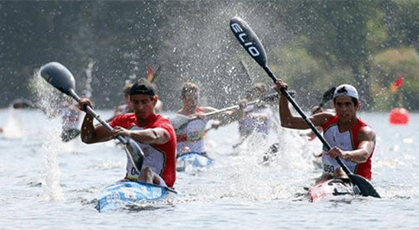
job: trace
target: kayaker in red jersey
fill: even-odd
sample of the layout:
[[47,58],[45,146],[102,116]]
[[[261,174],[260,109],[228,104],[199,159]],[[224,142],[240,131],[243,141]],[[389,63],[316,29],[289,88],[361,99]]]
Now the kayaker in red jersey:
[[[134,166],[130,160],[127,161],[126,174],[125,179],[136,181],[143,181],[160,185],[165,186],[173,187],[176,179],[176,138],[174,130],[169,120],[154,112],[154,108],[158,100],[158,97],[152,85],[146,79],[141,79],[131,87],[129,94],[134,113],[123,114],[116,117],[108,124],[114,128],[111,134],[103,125],[93,126],[93,116],[86,114],[81,129],[81,138],[84,143],[95,143],[109,140],[119,135],[123,135],[131,138],[137,141],[145,156],[143,164],[143,168],[141,172],[136,171]],[[79,104],[79,108],[83,110],[86,105],[93,106],[88,98],[81,98]]]
[[[373,129],[369,126],[356,115],[361,106],[357,90],[352,85],[343,84],[336,88],[333,97],[333,103],[336,114],[325,112],[315,114],[309,117],[314,126],[322,126],[324,139],[329,143],[332,148],[327,152],[322,152],[322,159],[323,173],[321,177],[318,181],[319,182],[334,178],[344,178],[347,176],[334,158],[339,157],[348,168],[354,173],[360,175],[371,181],[371,158],[374,151],[376,140],[376,135]],[[280,118],[282,127],[297,129],[308,129],[309,127],[303,118],[292,115],[288,105],[288,101],[286,97],[281,94],[279,105]],[[276,81],[275,91],[279,92],[283,88],[288,88],[287,84],[281,80]]]

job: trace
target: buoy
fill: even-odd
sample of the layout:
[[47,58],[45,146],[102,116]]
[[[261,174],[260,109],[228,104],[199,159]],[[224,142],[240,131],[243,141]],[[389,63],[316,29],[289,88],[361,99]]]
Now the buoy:
[[408,111],[404,108],[395,108],[390,112],[390,116],[389,120],[390,124],[397,125],[405,125],[408,123],[409,119],[409,115]]

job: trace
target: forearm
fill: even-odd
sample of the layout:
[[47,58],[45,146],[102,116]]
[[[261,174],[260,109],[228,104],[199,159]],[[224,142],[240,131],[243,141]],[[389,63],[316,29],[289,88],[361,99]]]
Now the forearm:
[[342,158],[348,161],[354,162],[357,163],[363,163],[367,162],[368,159],[370,155],[365,149],[356,149],[358,150],[350,151],[349,151],[342,155]]
[[133,130],[129,131],[129,136],[135,140],[140,142],[147,143],[163,144],[167,142],[169,139],[169,135],[167,131],[165,129],[161,128],[153,128],[155,129],[137,130]]
[[289,104],[287,98],[283,95],[281,93],[281,97],[279,103],[279,113],[281,125],[283,127],[290,128],[294,128],[293,124],[294,118],[289,107]]
[[86,114],[83,121],[81,129],[81,138],[84,143],[92,143],[92,141],[96,135],[94,128],[93,121],[93,116],[89,114]]
[[342,154],[342,158],[346,160],[352,161],[358,163],[363,163],[367,162],[367,161],[373,152],[375,148],[375,133],[372,129],[367,126],[362,129],[358,135],[358,138],[359,144],[357,149],[352,151],[345,152]]
[[94,126],[93,121],[94,119],[92,115],[88,114],[86,114],[82,124],[81,131],[81,138],[83,142],[88,144],[93,143],[101,142],[103,141],[110,140],[112,137],[111,133],[104,127],[102,125],[96,126]]

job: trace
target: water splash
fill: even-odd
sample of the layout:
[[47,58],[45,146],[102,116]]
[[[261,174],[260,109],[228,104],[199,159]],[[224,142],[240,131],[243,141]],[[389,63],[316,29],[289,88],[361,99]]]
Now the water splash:
[[[61,171],[59,167],[59,163],[58,154],[60,151],[62,145],[63,145],[59,136],[60,130],[51,125],[51,126],[47,128],[47,138],[43,143],[41,149],[43,155],[45,159],[44,170],[41,181],[42,185],[42,197],[47,200],[58,201],[64,201],[65,197],[60,184],[61,176]],[[52,122],[59,126],[60,122],[56,119]]]
[[94,61],[90,61],[88,65],[88,66],[85,71],[86,77],[85,88],[83,92],[84,92],[85,97],[90,98],[92,95],[92,89],[91,85],[93,77],[92,72],[93,74],[93,67],[95,63]]
[[44,172],[41,179],[42,187],[42,192],[41,196],[46,200],[59,201],[64,201],[65,197],[60,184],[61,174],[59,163],[58,155],[62,150],[62,146],[63,144],[60,138],[60,134],[62,129],[61,118],[57,116],[60,108],[58,106],[62,99],[62,95],[45,81],[38,72],[36,72],[30,82],[30,86],[33,90],[35,95],[36,95],[35,102],[36,107],[41,109],[50,120],[50,124],[46,127],[45,138],[42,144],[41,150],[41,154],[43,154],[45,159]]
[[[305,192],[303,187],[310,183],[310,178],[314,176],[312,172],[315,168],[313,162],[314,158],[312,152],[320,151],[322,145],[308,145],[315,146],[311,149],[304,144],[308,142],[305,137],[301,137],[299,132],[282,129],[278,129],[278,133],[271,133],[266,140],[256,133],[250,136],[240,147],[233,149],[232,146],[239,138],[237,122],[208,134],[206,142],[210,144],[207,149],[210,155],[215,161],[213,166],[206,171],[193,174],[178,173],[178,178],[176,183],[179,189],[185,196],[178,199],[178,202],[209,201],[228,198],[232,198],[250,201],[264,201],[294,198],[296,194]],[[263,157],[265,152],[272,144],[278,142],[281,144],[276,156],[269,165],[263,164]],[[184,183],[189,184],[194,184],[193,190],[185,189]],[[218,152],[211,152],[214,150]]]

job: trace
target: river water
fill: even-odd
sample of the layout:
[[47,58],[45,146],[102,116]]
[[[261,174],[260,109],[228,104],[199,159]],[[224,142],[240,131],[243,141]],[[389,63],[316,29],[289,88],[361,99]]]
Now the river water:
[[[252,136],[236,149],[232,147],[238,140],[237,123],[209,131],[207,138],[207,146],[211,157],[215,159],[215,164],[203,172],[178,172],[175,188],[182,194],[175,200],[135,205],[125,209],[104,213],[97,212],[93,201],[104,187],[123,177],[126,158],[123,149],[116,145],[116,141],[90,145],[82,144],[79,138],[64,144],[59,138],[61,122],[58,118],[49,119],[42,112],[35,110],[1,109],[0,114],[0,125],[5,130],[0,135],[0,223],[1,229],[123,229],[137,228],[154,229],[333,229],[341,228],[350,229],[416,229],[419,217],[419,173],[418,114],[410,114],[410,123],[406,126],[393,126],[388,123],[388,113],[363,113],[359,114],[377,131],[378,142],[376,151],[373,157],[373,184],[383,199],[345,197],[311,203],[301,195],[320,173],[313,162],[317,159],[312,155],[320,151],[320,142],[316,140],[310,142],[298,132],[280,129],[267,140]],[[263,152],[274,142],[279,142],[281,147],[277,157],[268,165],[262,165]],[[112,111],[96,111],[105,118],[111,116]]]

